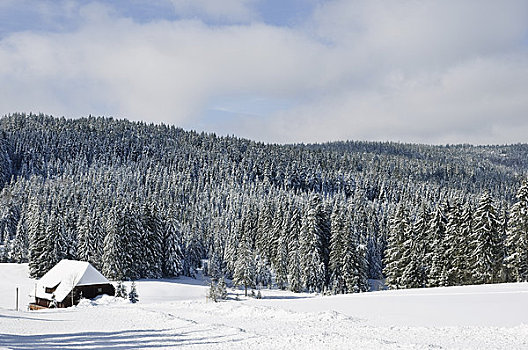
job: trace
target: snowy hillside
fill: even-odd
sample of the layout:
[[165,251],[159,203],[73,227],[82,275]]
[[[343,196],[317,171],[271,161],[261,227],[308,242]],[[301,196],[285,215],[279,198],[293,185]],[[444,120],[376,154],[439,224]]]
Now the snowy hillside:
[[15,349],[103,348],[107,349],[136,348],[170,348],[182,346],[186,348],[221,349],[233,347],[275,349],[280,348],[303,349],[312,348],[345,349],[356,348],[361,349],[400,348],[527,349],[528,343],[528,283],[523,283],[390,291],[324,297],[307,294],[264,290],[262,300],[244,299],[238,290],[240,300],[234,300],[235,292],[229,288],[231,300],[218,303],[205,301],[208,288],[201,281],[183,278],[174,280],[142,281],[137,282],[140,301],[137,305],[104,297],[70,309],[15,312],[15,287],[21,288],[22,304],[25,306],[35,282],[27,277],[27,265],[0,264],[0,348]]

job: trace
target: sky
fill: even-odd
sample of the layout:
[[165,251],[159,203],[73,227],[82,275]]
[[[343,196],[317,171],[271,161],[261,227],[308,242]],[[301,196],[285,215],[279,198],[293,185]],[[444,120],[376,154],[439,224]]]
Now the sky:
[[92,115],[169,124],[189,129],[243,137],[271,143],[306,143],[346,140],[393,141],[434,144],[508,144],[528,141],[528,0],[328,0],[125,0],[103,1],[49,0],[0,0],[0,115],[16,112],[30,112],[77,118]]

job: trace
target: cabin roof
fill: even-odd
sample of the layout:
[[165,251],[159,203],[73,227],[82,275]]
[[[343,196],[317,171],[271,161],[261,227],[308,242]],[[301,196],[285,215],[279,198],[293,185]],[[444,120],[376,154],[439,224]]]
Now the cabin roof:
[[[88,262],[69,260],[62,260],[50,270],[37,282],[36,297],[39,298],[51,300],[54,293],[57,302],[62,302],[74,287],[79,286],[103,284],[111,283],[107,279]],[[52,291],[47,293],[45,289],[51,289]]]

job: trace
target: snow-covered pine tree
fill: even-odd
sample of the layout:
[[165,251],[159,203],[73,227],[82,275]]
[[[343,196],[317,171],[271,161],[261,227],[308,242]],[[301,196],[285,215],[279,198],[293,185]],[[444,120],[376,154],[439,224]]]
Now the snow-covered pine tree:
[[132,281],[131,288],[130,293],[129,291],[128,297],[131,303],[136,303],[139,301],[139,297],[138,295],[136,286],[135,281]]
[[175,215],[170,215],[166,220],[164,226],[165,233],[163,243],[163,275],[166,277],[175,277],[181,274],[183,269],[182,262],[183,256],[180,244],[181,236],[179,225],[174,216]]
[[[347,290],[350,294],[351,291],[356,292],[365,292],[369,290],[368,275],[367,236],[368,227],[366,213],[363,206],[358,207],[353,217],[352,224],[350,228],[351,236],[348,240],[354,245],[348,248],[353,255],[356,274],[354,285],[347,284]],[[354,204],[350,202],[348,210],[348,217],[351,217],[354,209]]]
[[306,212],[303,218],[300,234],[300,253],[301,271],[304,288],[311,292],[321,292],[324,290],[326,277],[325,253],[328,248],[325,246],[327,231],[327,224],[322,201],[319,195],[311,195],[309,203]]
[[182,269],[183,275],[195,278],[196,274],[196,268],[200,266],[202,255],[203,257],[203,245],[199,235],[200,233],[200,228],[196,227],[193,228],[190,224],[186,224],[181,226],[182,230],[182,246],[183,250]]
[[473,234],[473,211],[471,203],[467,201],[462,208],[460,224],[459,236],[456,243],[456,253],[454,257],[452,257],[453,261],[453,266],[455,266],[459,273],[459,284],[463,285],[472,283],[473,278],[472,273],[472,255],[474,250],[474,245],[472,240]]
[[497,253],[498,256],[502,256],[501,261],[500,271],[499,273],[501,282],[507,282],[511,281],[511,272],[506,261],[507,257],[507,250],[506,246],[509,214],[506,203],[502,203],[502,204],[499,210],[500,213],[498,218],[499,222],[499,230],[500,242]]
[[163,253],[162,249],[163,245],[164,233],[163,225],[160,217],[158,209],[153,200],[148,199],[141,207],[141,235],[140,242],[142,253],[142,262],[143,268],[140,269],[141,275],[147,278],[159,278],[163,275],[162,271],[163,265]]
[[256,247],[259,254],[267,259],[270,259],[272,255],[272,250],[273,238],[272,234],[273,228],[273,211],[271,203],[265,203],[259,213],[258,219],[258,223],[256,231]]
[[216,283],[214,279],[211,279],[211,281],[209,284],[209,291],[207,297],[208,298],[216,303],[218,300],[216,294]]
[[50,269],[60,261],[65,258],[66,254],[65,232],[65,228],[62,214],[64,213],[58,208],[53,208],[48,219],[45,231],[45,241],[46,247],[44,250],[44,257],[43,255],[41,264],[44,264],[46,271]]
[[220,257],[217,254],[215,250],[211,247],[209,251],[208,256],[209,257],[206,264],[204,264],[203,268],[203,272],[204,276],[208,276],[212,279],[216,280],[222,276],[222,270]]
[[409,228],[408,215],[403,204],[399,204],[393,217],[390,221],[390,230],[387,239],[387,248],[385,252],[385,260],[384,258],[385,267],[383,271],[386,278],[386,283],[389,288],[394,289],[398,289],[403,287],[401,283],[403,272],[407,264],[406,260],[410,257],[404,257],[405,247],[405,243],[409,234]]
[[[19,221],[17,225],[15,238],[13,244],[13,258],[14,262],[19,263],[23,263],[28,261],[28,236],[26,218],[26,214],[22,214]],[[27,212],[24,209],[22,212],[23,213]]]
[[285,289],[288,282],[288,245],[286,231],[289,225],[289,219],[288,215],[289,211],[285,205],[281,205],[275,214],[274,220],[273,235],[274,243],[272,267],[275,279],[275,283],[279,289]]
[[42,277],[49,269],[48,263],[43,260],[47,258],[47,247],[45,237],[46,237],[45,233],[47,216],[47,212],[41,209],[36,200],[32,198],[28,215],[28,233],[29,247],[28,251],[29,257],[29,269],[30,277],[35,278]]
[[126,247],[123,241],[123,229],[124,231],[123,222],[121,216],[117,209],[113,209],[109,216],[107,224],[107,234],[104,240],[103,259],[103,267],[102,272],[107,278],[115,280],[121,280],[125,278],[125,273],[123,263],[125,259],[125,251]]
[[124,299],[128,298],[128,293],[126,287],[123,282],[124,281],[119,280],[115,289],[115,297],[124,298]]
[[265,259],[261,257],[257,254],[254,259],[255,273],[254,279],[256,287],[267,287],[271,286],[272,282],[272,274]]
[[378,204],[374,205],[366,205],[367,213],[367,228],[368,232],[367,241],[368,274],[368,277],[376,280],[383,279],[383,268],[382,253],[384,250],[384,243],[385,238],[383,225],[380,222],[380,217],[381,215],[376,212],[381,209]]
[[[144,236],[144,229],[142,223],[141,209],[134,201],[126,204],[119,213],[117,227],[124,248],[121,252],[121,261],[123,272],[125,277],[134,280],[143,277],[147,277],[148,273],[147,269],[151,266],[152,261],[152,255],[148,254],[146,259],[149,263],[142,263],[144,258],[143,254],[147,254],[146,252]],[[156,247],[159,244],[155,243]]]
[[90,219],[87,214],[88,210],[89,209],[82,205],[80,209],[79,222],[77,225],[78,232],[77,233],[77,259],[83,261],[88,261],[91,255],[92,250],[89,245],[90,240],[89,235],[89,227],[91,226]]
[[458,252],[458,244],[460,243],[461,229],[462,225],[461,221],[462,217],[462,207],[460,203],[460,199],[455,199],[447,214],[447,221],[444,239],[444,252],[442,274],[440,286],[449,286],[458,285],[461,283],[463,271],[463,266],[459,266],[460,262],[456,259]]
[[524,180],[516,195],[516,201],[511,208],[508,225],[506,246],[508,255],[506,261],[514,280],[520,282],[524,282],[528,281],[528,180]]
[[404,271],[402,284],[407,288],[420,288],[425,287],[427,274],[425,263],[425,259],[427,246],[427,236],[429,227],[430,217],[428,208],[426,204],[422,203],[419,209],[415,220],[412,224],[412,232],[405,244],[407,253],[410,257],[409,262]]
[[[331,284],[332,291],[336,294],[341,293],[346,293],[347,290],[344,278],[344,270],[345,254],[350,253],[347,249],[347,244],[349,244],[350,238],[350,226],[346,224],[345,211],[336,203],[334,206],[331,216],[331,234],[330,247],[329,268],[331,276]],[[353,263],[349,263],[349,266],[352,267]]]
[[208,297],[207,295],[208,299],[209,299],[215,302],[219,301],[218,300],[217,295],[217,284],[215,280],[213,279],[211,279],[209,286]]
[[283,232],[279,238],[275,260],[273,266],[273,270],[275,278],[275,283],[279,289],[285,289],[288,283],[288,256],[289,254],[287,248],[288,245],[286,236]]
[[502,244],[499,227],[499,222],[496,216],[496,210],[493,204],[493,201],[489,192],[485,192],[481,197],[477,208],[474,215],[474,227],[473,238],[475,250],[472,257],[474,282],[478,284],[496,283],[501,281],[501,269],[503,262],[503,257],[501,249]]
[[237,250],[237,256],[234,274],[233,275],[233,281],[234,285],[239,286],[244,286],[244,291],[246,297],[248,288],[255,288],[255,278],[256,272],[255,261],[248,242],[244,239],[240,244]]
[[437,204],[429,223],[429,228],[427,233],[428,243],[426,256],[425,256],[427,276],[427,287],[434,287],[441,286],[443,282],[442,274],[444,265],[445,249],[445,234],[447,222],[447,219],[445,215],[446,208],[449,208],[449,204],[447,203],[444,205]]
[[405,262],[403,267],[402,276],[399,282],[402,288],[421,288],[425,287],[426,279],[426,273],[424,263],[428,218],[428,212],[426,206],[422,204],[416,217],[414,223],[410,224],[406,235],[406,239],[403,245],[403,252],[402,257]]
[[226,284],[225,279],[224,277],[221,277],[218,282],[217,287],[217,295],[220,300],[224,300],[227,299],[227,288]]
[[300,251],[299,238],[301,227],[301,220],[298,205],[293,205],[291,218],[289,222],[289,227],[286,233],[288,245],[288,277],[289,289],[294,292],[300,292],[302,289],[302,283],[300,265]]
[[77,255],[77,236],[78,230],[77,226],[78,218],[78,207],[73,194],[72,193],[67,200],[64,207],[59,206],[57,212],[60,224],[62,228],[59,233],[60,248],[61,254],[61,259],[76,259]]
[[4,234],[4,240],[2,248],[0,251],[0,262],[11,262],[12,252],[12,243],[10,239],[9,240],[9,236],[6,232],[6,234]]
[[354,244],[351,242],[347,242],[343,256],[342,263],[342,278],[344,286],[343,293],[349,293],[358,292],[358,290],[355,290],[355,286],[357,286],[359,273],[356,262],[355,256]]
[[90,262],[95,268],[100,268],[102,256],[102,246],[101,248],[100,238],[103,234],[100,221],[97,216],[95,209],[89,210],[89,213],[85,207],[79,216],[77,247],[77,256],[79,260]]
[[6,236],[8,240],[14,239],[16,232],[16,228],[20,217],[19,206],[15,197],[10,189],[7,188],[0,192],[0,238],[2,241],[6,241]]
[[9,156],[7,139],[4,133],[0,131],[0,189],[2,189],[9,180],[12,174],[12,162],[10,156]]
[[423,263],[419,258],[420,253],[414,241],[407,241],[405,245],[409,248],[405,250],[410,252],[409,261],[402,272],[401,285],[404,288],[425,288],[425,280],[426,278]]
[[232,232],[227,233],[226,244],[224,251],[224,255],[223,259],[225,263],[228,276],[231,276],[235,269],[236,265],[237,255],[237,250],[239,245],[240,240],[238,230],[234,229],[230,231]]

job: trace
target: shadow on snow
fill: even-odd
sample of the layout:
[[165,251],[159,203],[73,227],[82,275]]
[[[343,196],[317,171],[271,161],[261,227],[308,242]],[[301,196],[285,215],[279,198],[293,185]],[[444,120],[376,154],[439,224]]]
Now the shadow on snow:
[[[55,319],[48,319],[37,317],[33,317],[21,316],[16,314],[4,315],[0,314],[0,319],[5,318],[9,320],[18,319],[30,320],[37,321],[42,322],[40,321],[49,322],[64,322],[67,320]],[[0,345],[1,343],[2,338],[0,336]]]
[[224,335],[214,335],[201,337],[194,335],[195,331],[189,331],[179,332],[175,330],[165,329],[151,329],[149,330],[130,330],[107,332],[87,332],[56,334],[22,335],[0,333],[0,348],[5,347],[12,349],[31,350],[36,348],[41,349],[79,349],[83,348],[98,349],[129,349],[162,348],[189,345],[225,344],[237,342],[244,339],[233,336],[236,334]]

